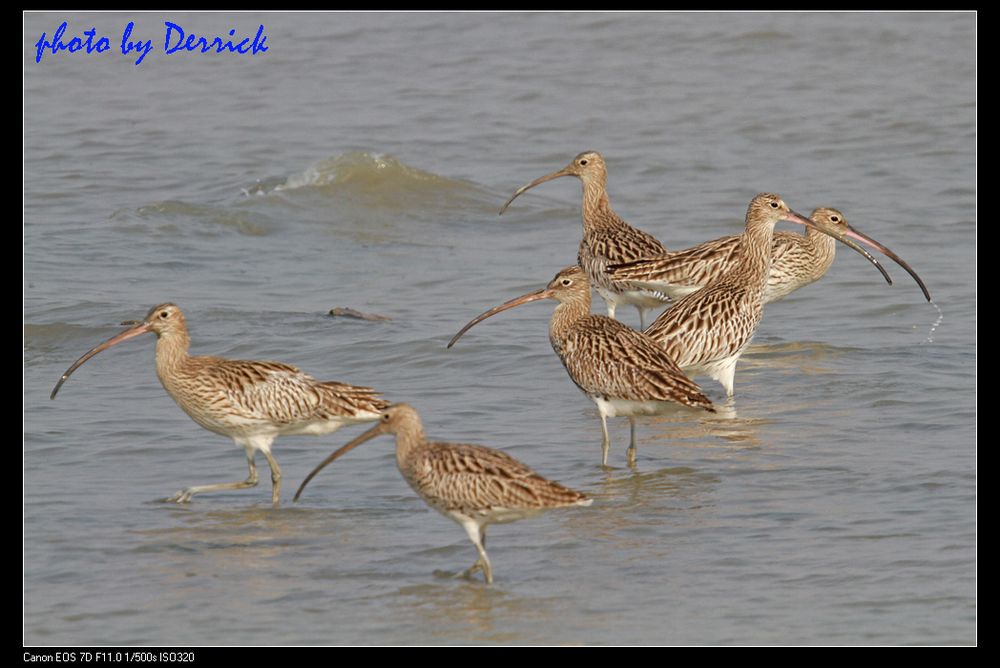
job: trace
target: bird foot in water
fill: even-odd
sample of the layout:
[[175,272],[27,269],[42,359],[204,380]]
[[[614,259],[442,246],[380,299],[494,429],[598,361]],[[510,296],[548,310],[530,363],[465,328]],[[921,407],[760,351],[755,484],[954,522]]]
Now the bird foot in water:
[[457,578],[462,578],[472,580],[474,575],[475,574],[483,570],[482,564],[480,562],[476,562],[473,566],[466,570],[456,575]]
[[180,504],[185,503],[189,503],[193,495],[193,492],[191,488],[186,488],[179,491],[175,494],[164,501],[168,502],[172,502]]

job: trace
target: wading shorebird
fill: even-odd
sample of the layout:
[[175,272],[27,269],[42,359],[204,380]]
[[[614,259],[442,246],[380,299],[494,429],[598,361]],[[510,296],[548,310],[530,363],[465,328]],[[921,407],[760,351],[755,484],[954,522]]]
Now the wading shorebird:
[[522,304],[544,299],[558,300],[549,327],[550,342],[572,380],[596,405],[602,421],[602,465],[607,466],[610,441],[607,426],[607,417],[627,416],[630,422],[631,440],[627,453],[629,464],[635,464],[636,446],[635,416],[660,414],[676,403],[715,412],[712,404],[695,382],[688,378],[670,356],[649,337],[609,317],[591,314],[591,292],[587,276],[579,266],[574,265],[560,270],[546,288],[518,297],[479,315],[463,327],[448,343],[449,348],[467,331],[482,320]]
[[231,438],[245,450],[250,474],[245,481],[194,486],[183,489],[167,500],[184,504],[195,494],[221,490],[250,488],[259,484],[254,455],[259,449],[267,459],[271,470],[273,504],[277,506],[280,499],[281,470],[271,451],[272,442],[278,435],[322,435],[330,433],[345,425],[379,419],[381,411],[390,406],[373,389],[340,383],[318,381],[293,366],[276,362],[229,360],[217,357],[189,355],[190,339],[184,317],[179,307],[169,302],[153,307],[142,322],[102,343],[78,359],[62,376],[51,393],[53,400],[62,385],[76,369],[99,352],[147,332],[156,334],[156,372],[165,390],[195,422],[208,430]]
[[[761,320],[766,286],[769,278],[772,259],[772,235],[775,224],[782,219],[826,232],[825,226],[792,211],[778,195],[762,192],[753,198],[747,210],[745,230],[739,239],[736,262],[732,268],[701,289],[684,297],[657,318],[645,333],[664,348],[680,367],[692,375],[705,374],[721,383],[729,396],[733,396],[733,385],[736,363],[751,341]],[[878,262],[866,254],[874,263]]]
[[639,311],[641,327],[645,327],[646,312],[663,306],[670,299],[660,292],[644,290],[611,278],[606,272],[606,266],[667,254],[667,248],[654,237],[629,225],[612,210],[606,190],[607,171],[603,157],[597,151],[588,151],[579,154],[564,168],[535,180],[517,189],[500,210],[501,215],[518,196],[541,183],[564,176],[574,176],[580,179],[583,188],[582,217],[584,231],[578,254],[578,263],[606,303],[609,317],[614,318],[618,304],[632,304]]
[[364,442],[383,434],[395,435],[397,464],[401,474],[413,490],[430,506],[462,526],[477,549],[479,559],[462,575],[469,577],[482,569],[487,584],[493,582],[492,566],[485,550],[487,524],[516,521],[547,509],[572,506],[589,506],[593,501],[587,496],[540,476],[524,464],[501,451],[478,445],[427,441],[418,412],[407,404],[396,404],[382,411],[379,423],[330,455],[306,477],[293,499],[297,501],[308,483],[324,467]]
[[[909,265],[884,245],[854,230],[840,211],[832,208],[817,208],[812,213],[809,219],[826,229],[826,234],[810,226],[804,235],[790,232],[774,232],[772,242],[772,264],[763,297],[764,304],[776,301],[822,277],[834,262],[837,239],[845,242],[849,239],[866,243],[894,260],[915,279],[927,300],[932,300],[922,280]],[[608,267],[608,274],[615,279],[630,283],[639,288],[662,292],[673,299],[679,299],[700,289],[735,267],[739,258],[740,235],[718,238],[681,251],[670,252],[664,255]],[[874,263],[891,286],[892,280],[879,263]],[[870,259],[869,255],[856,246],[851,246]]]

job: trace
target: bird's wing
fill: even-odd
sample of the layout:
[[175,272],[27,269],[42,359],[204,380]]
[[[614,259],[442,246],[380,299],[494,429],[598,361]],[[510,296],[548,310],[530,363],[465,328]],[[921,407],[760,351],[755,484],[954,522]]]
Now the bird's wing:
[[774,266],[794,261],[797,257],[807,261],[812,258],[808,250],[808,236],[783,231],[781,232],[774,232],[772,240],[772,261],[771,266],[773,272]]
[[562,353],[562,360],[574,382],[587,394],[637,401],[670,401],[690,406],[711,408],[711,402],[702,392],[696,383],[686,376],[666,351],[644,334],[605,316],[591,315],[577,322],[566,338]]
[[643,258],[665,255],[668,251],[655,237],[624,223],[611,229],[601,229],[592,233],[586,233],[582,243],[592,254],[604,264],[617,264],[634,261]]
[[247,419],[265,421],[278,425],[290,425],[303,422],[341,417],[354,417],[361,411],[376,412],[388,405],[372,389],[333,382],[321,382],[291,365],[275,362],[235,360],[216,360],[215,364],[205,365],[201,371],[211,377],[213,383],[222,389],[219,399],[228,403],[238,414]]
[[504,452],[478,445],[445,443],[429,443],[408,460],[404,475],[417,492],[440,511],[469,513],[491,509],[532,509],[574,504],[587,500],[586,496],[541,476],[519,461]]
[[645,333],[663,348],[683,368],[727,358],[735,354],[748,344],[759,323],[761,315],[760,305],[743,296],[748,289],[742,286],[717,283],[686,296],[657,318]]
[[733,267],[735,263],[739,237],[729,236],[706,242],[690,248],[662,255],[610,266],[607,271],[614,279],[632,283],[638,286],[654,288],[669,285],[699,287],[707,284]]

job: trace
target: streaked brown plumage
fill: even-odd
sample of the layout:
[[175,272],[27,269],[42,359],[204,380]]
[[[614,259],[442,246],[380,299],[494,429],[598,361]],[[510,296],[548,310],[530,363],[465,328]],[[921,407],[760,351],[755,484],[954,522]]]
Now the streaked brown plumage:
[[485,549],[485,529],[488,524],[508,522],[527,517],[546,509],[571,506],[589,506],[593,501],[585,495],[543,477],[522,463],[501,451],[477,445],[427,441],[417,410],[406,404],[395,404],[382,412],[379,423],[329,456],[307,476],[294,497],[296,502],[310,480],[327,465],[355,447],[381,434],[393,434],[396,438],[396,459],[399,470],[409,485],[429,506],[463,526],[477,549],[479,558],[465,573],[467,577],[482,569],[487,583],[493,582],[492,568]]
[[344,425],[378,419],[379,412],[389,405],[373,389],[336,382],[318,381],[293,366],[276,362],[229,360],[217,357],[189,355],[190,339],[183,314],[175,304],[165,303],[152,308],[142,322],[99,345],[80,358],[63,375],[51,394],[53,400],[62,385],[75,370],[94,355],[121,342],[147,332],[157,334],[156,363],[157,374],[166,391],[193,420],[206,429],[231,438],[245,449],[249,467],[249,476],[245,481],[190,487],[180,491],[168,500],[182,503],[201,492],[252,487],[259,482],[254,457],[257,450],[263,452],[269,463],[272,480],[272,504],[279,504],[281,471],[271,451],[271,443],[279,435],[329,434]]
[[703,373],[719,381],[732,397],[736,362],[750,343],[761,320],[765,288],[769,277],[772,258],[772,234],[775,225],[780,219],[816,228],[815,223],[792,211],[776,194],[762,193],[754,197],[747,210],[745,230],[737,247],[737,261],[731,269],[703,288],[683,298],[658,317],[646,331],[647,335],[663,347],[681,368],[693,375]]
[[711,402],[694,382],[686,376],[666,352],[647,336],[609,317],[591,314],[591,293],[587,275],[576,264],[560,271],[546,288],[511,300],[482,314],[468,323],[449,343],[449,348],[472,326],[493,315],[522,304],[543,299],[553,299],[559,302],[550,321],[549,332],[551,344],[575,384],[595,402],[603,422],[602,463],[607,466],[610,441],[607,429],[607,417],[628,416],[631,424],[631,440],[628,456],[630,464],[635,460],[635,416],[662,413],[673,403],[714,411]]
[[518,189],[501,209],[501,215],[514,199],[527,190],[547,181],[564,176],[575,176],[581,180],[583,188],[582,216],[584,231],[579,250],[578,262],[607,305],[608,316],[614,318],[617,304],[632,304],[639,310],[641,326],[645,328],[645,315],[648,310],[661,307],[669,299],[658,292],[645,290],[623,283],[608,276],[605,270],[608,265],[626,263],[644,258],[660,256],[668,252],[665,246],[654,237],[629,225],[611,209],[606,189],[607,172],[604,160],[599,152],[588,151],[579,154],[564,168],[536,180]]
[[[849,240],[856,239],[874,246],[899,263],[913,276],[929,301],[930,296],[923,282],[910,267],[893,253],[870,238],[857,232],[849,225],[841,212],[831,208],[818,208],[809,218],[828,233],[809,227],[804,235],[788,232],[774,232],[772,242],[772,263],[763,299],[765,304],[776,301],[822,277],[833,263],[838,238],[873,262],[891,285],[891,279],[882,266],[865,251]],[[741,237],[737,235],[718,238],[684,250],[672,252],[660,256],[608,267],[608,273],[614,278],[647,290],[660,291],[676,300],[696,291],[732,269],[738,261],[738,249]]]

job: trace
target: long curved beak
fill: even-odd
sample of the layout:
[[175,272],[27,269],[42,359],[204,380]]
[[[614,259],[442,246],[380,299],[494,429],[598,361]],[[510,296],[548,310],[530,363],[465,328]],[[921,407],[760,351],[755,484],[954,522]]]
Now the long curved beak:
[[363,443],[385,432],[383,424],[381,421],[370,429],[357,437],[337,450],[325,459],[311,471],[301,484],[293,498],[293,502],[297,502],[307,484],[325,467],[343,455],[357,447]]
[[464,326],[450,341],[446,347],[450,349],[465,332],[480,322],[492,316],[520,305],[534,301],[552,298],[554,297],[554,291],[548,288],[546,288],[520,296],[501,305],[493,308],[479,315]]
[[511,203],[519,196],[526,191],[540,184],[560,177],[573,175],[567,167],[537,179],[528,184],[518,188],[510,198],[503,206],[499,212],[499,215],[502,215]]
[[817,230],[843,243],[862,255],[879,270],[889,285],[893,284],[891,277],[879,261],[861,246],[847,238],[842,229],[834,225],[823,222],[818,222],[792,211],[789,215],[785,216],[782,220],[804,225]]
[[151,331],[148,323],[142,322],[135,326],[116,335],[92,349],[79,358],[60,378],[50,395],[50,399],[54,400],[59,390],[63,384],[75,370],[91,358],[100,352],[117,344],[145,333]]
[[928,302],[933,301],[923,281],[918,275],[910,266],[910,265],[887,247],[872,238],[857,231],[847,224],[846,230],[837,228],[841,236],[831,235],[844,243],[848,243],[845,237],[858,240],[874,248],[900,265],[916,282],[919,286]]

